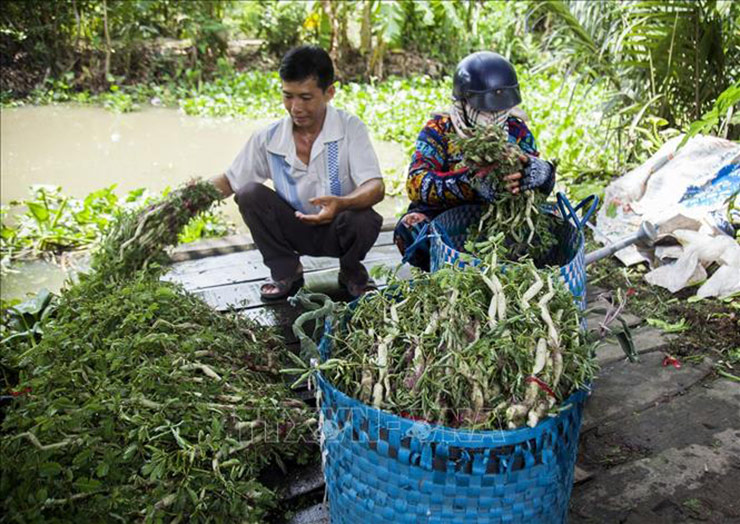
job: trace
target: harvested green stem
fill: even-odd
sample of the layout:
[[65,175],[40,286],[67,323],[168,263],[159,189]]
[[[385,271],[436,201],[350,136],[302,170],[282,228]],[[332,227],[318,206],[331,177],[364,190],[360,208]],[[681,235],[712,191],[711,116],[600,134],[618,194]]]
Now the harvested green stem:
[[122,279],[136,271],[147,268],[152,262],[165,262],[164,249],[176,244],[179,233],[191,219],[199,213],[205,211],[220,198],[220,193],[212,184],[202,181],[194,181],[171,193],[161,201],[141,211],[136,212],[132,211],[124,212],[112,225],[107,235],[93,257],[92,266],[94,270],[114,280]]
[[591,346],[579,337],[579,315],[571,294],[551,270],[538,271],[530,260],[507,264],[504,271],[493,264],[503,248],[496,246],[484,261],[487,270],[446,268],[433,274],[416,273],[412,283],[388,275],[390,293],[372,295],[352,306],[339,307],[333,333],[332,360],[342,362],[322,371],[331,383],[347,394],[368,403],[371,397],[373,406],[398,414],[456,427],[502,429],[536,423],[549,413],[556,413],[558,404],[574,391],[590,382],[596,369]]
[[471,226],[469,236],[472,240],[466,248],[468,252],[481,257],[490,250],[490,240],[500,233],[504,233],[507,248],[505,257],[510,260],[517,260],[525,255],[538,262],[538,266],[553,263],[543,259],[555,244],[555,238],[550,230],[554,228],[552,215],[539,211],[547,196],[535,190],[526,190],[516,195],[509,192],[504,177],[517,172],[523,173],[523,166],[519,157],[524,154],[515,144],[509,143],[507,134],[496,125],[486,128],[478,129],[468,138],[454,138],[455,142],[462,152],[465,163],[475,174],[487,169],[487,174],[482,178],[474,175],[471,179],[473,186],[486,184],[491,187],[496,199],[485,212],[476,226]]

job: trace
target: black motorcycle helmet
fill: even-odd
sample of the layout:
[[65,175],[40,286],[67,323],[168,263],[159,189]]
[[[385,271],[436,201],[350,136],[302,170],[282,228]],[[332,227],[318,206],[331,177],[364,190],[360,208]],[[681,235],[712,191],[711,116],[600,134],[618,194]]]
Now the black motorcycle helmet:
[[465,57],[458,65],[453,80],[453,99],[458,100],[464,100],[475,109],[488,112],[506,110],[522,102],[515,69],[509,61],[499,54],[489,51],[479,51]]

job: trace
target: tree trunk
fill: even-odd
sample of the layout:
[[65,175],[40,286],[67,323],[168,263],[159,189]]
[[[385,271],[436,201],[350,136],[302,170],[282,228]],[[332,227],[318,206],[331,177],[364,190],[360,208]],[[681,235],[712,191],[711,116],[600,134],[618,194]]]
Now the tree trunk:
[[105,57],[105,63],[104,67],[105,71],[105,80],[107,84],[108,78],[110,75],[111,42],[110,37],[107,12],[108,12],[107,4],[107,0],[103,0],[103,9],[104,29],[104,33],[106,42]]
[[336,57],[336,18],[334,15],[334,3],[330,0],[322,0],[322,7],[325,15],[329,20],[330,30],[328,52],[334,61]]
[[378,40],[368,68],[370,74],[376,77],[380,80],[382,80],[384,76],[383,64],[386,44],[382,35],[378,35]]
[[478,37],[478,19],[480,8],[477,1],[471,0],[469,4],[469,13],[468,13],[470,33],[473,37]]
[[72,3],[74,13],[76,22],[76,33],[75,38],[74,49],[75,53],[79,51],[79,43],[81,36],[81,19],[79,11],[75,0],[73,0]]
[[372,0],[365,0],[362,9],[362,16],[360,32],[360,53],[364,56],[372,53],[372,18],[371,16]]
[[701,111],[699,93],[700,74],[699,67],[699,47],[700,43],[699,26],[699,9],[695,7],[694,14],[694,26],[695,30],[694,41],[695,48],[694,53],[695,62],[694,67],[694,89],[695,107],[693,120],[698,120],[701,116]]
[[340,58],[343,58],[345,53],[349,50],[351,46],[349,41],[348,32],[348,4],[343,2],[340,6],[338,10],[339,21],[338,42],[339,52]]
[[334,65],[336,78],[342,76],[339,70],[340,58],[337,42],[338,30],[338,26],[337,5],[336,1],[328,0],[322,0],[322,5],[325,16],[329,19],[330,30],[328,52]]

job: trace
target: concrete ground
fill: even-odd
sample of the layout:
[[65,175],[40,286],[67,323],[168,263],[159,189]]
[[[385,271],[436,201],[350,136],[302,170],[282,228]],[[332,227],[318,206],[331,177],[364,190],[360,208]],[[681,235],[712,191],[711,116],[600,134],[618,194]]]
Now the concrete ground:
[[672,523],[677,522],[740,522],[740,383],[712,375],[712,361],[708,359],[696,364],[683,363],[680,369],[663,365],[665,338],[650,328],[637,328],[636,342],[642,354],[639,362],[609,361],[607,356],[621,350],[608,343],[598,351],[604,363],[588,403],[581,433],[578,466],[589,473],[588,478],[573,487],[570,522]]

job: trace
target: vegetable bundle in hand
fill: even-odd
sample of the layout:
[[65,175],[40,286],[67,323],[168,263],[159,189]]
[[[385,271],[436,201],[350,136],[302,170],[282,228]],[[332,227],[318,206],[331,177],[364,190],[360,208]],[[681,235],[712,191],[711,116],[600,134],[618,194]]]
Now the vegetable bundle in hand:
[[[463,163],[475,174],[486,173],[485,178],[492,183],[496,195],[505,192],[504,177],[513,173],[522,171],[523,167],[520,157],[523,153],[517,145],[509,142],[507,133],[497,125],[483,128],[475,128],[471,136],[466,138],[458,137],[453,137],[452,142],[463,152]],[[476,180],[481,178],[477,175]]]
[[505,272],[499,269],[491,254],[486,261],[487,271],[469,267],[465,270],[445,269],[432,274],[416,274],[413,282],[390,278],[389,287],[393,292],[373,295],[344,310],[334,328],[331,358],[319,366],[325,377],[346,394],[376,407],[402,416],[450,426],[480,429],[501,429],[518,427],[526,423],[532,426],[548,414],[556,412],[559,404],[573,392],[590,382],[595,371],[592,349],[579,331],[579,313],[572,296],[554,272],[537,270],[531,262],[507,264]]
[[220,198],[220,193],[214,185],[206,181],[193,181],[169,194],[161,201],[141,211],[124,213],[112,224],[111,229],[93,258],[92,267],[107,277],[114,280],[129,276],[138,270],[143,269],[151,262],[162,258],[165,248],[176,244],[179,233],[190,220],[199,213],[205,211]]
[[463,153],[464,162],[475,174],[470,183],[481,193],[495,195],[495,199],[476,226],[471,227],[468,237],[475,240],[466,249],[478,256],[483,255],[490,246],[487,239],[494,237],[500,232],[505,233],[505,244],[507,248],[507,259],[516,260],[526,255],[542,264],[544,257],[556,243],[551,231],[553,216],[541,213],[540,207],[546,201],[546,195],[531,189],[525,190],[518,194],[512,194],[506,188],[504,177],[516,172],[524,173],[524,167],[520,158],[523,153],[517,145],[508,142],[506,133],[497,126],[477,129],[469,138],[455,138],[455,143]]

